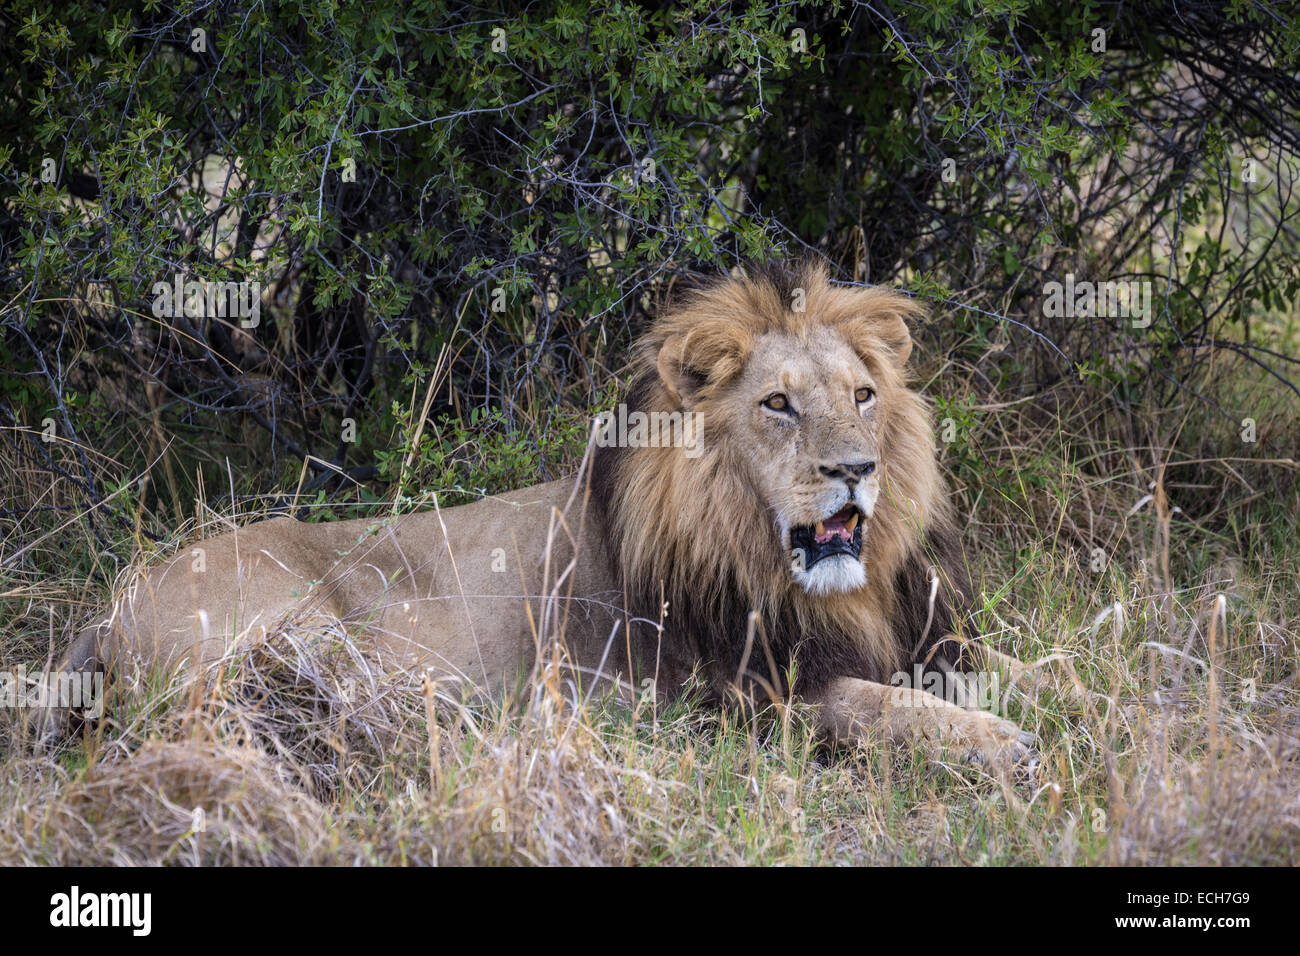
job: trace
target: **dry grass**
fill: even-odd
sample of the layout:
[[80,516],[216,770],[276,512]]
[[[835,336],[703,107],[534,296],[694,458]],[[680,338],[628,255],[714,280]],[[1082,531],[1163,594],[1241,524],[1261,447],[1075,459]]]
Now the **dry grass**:
[[[117,681],[107,717],[51,754],[33,755],[0,710],[0,863],[674,864],[1300,864],[1300,587],[1300,502],[1293,472],[1236,466],[1213,447],[1209,425],[1180,425],[1164,450],[1120,444],[1080,407],[1044,409],[1041,403],[991,413],[949,456],[970,521],[980,627],[995,647],[1030,661],[1056,654],[1092,693],[1085,704],[1062,687],[1008,695],[1005,711],[1040,739],[1038,778],[1006,791],[977,768],[928,759],[911,749],[866,739],[855,752],[826,752],[800,706],[755,715],[680,702],[585,700],[550,669],[506,703],[462,698],[413,674],[389,671],[339,625],[288,623],[265,642],[243,644],[193,680],[142,674]],[[0,585],[0,653],[6,665],[35,662],[104,599],[113,570],[76,523],[51,524],[49,540],[3,569]],[[17,471],[7,479],[30,500],[59,502],[59,487],[37,497],[34,477]],[[1223,503],[1212,517],[1196,504],[1216,495]]]
[[[509,707],[447,696],[408,674],[386,674],[342,629],[286,627],[266,642],[238,649],[200,680],[120,681],[111,716],[51,757],[14,754],[0,767],[0,863],[61,862],[488,864],[807,863],[1295,863],[1300,842],[1300,775],[1295,684],[1263,682],[1249,701],[1236,683],[1241,637],[1262,631],[1249,588],[1239,585],[1229,631],[1216,633],[1213,659],[1207,649],[1220,591],[1205,586],[1179,594],[1173,616],[1184,640],[1169,643],[1160,600],[1139,593],[1093,627],[1014,634],[1004,642],[1029,659],[1051,650],[1070,655],[1083,682],[1100,691],[1086,707],[1050,688],[1036,699],[1012,695],[1010,713],[1040,736],[1043,760],[1037,780],[1006,794],[975,767],[937,763],[909,750],[866,740],[856,754],[821,750],[801,710],[753,715],[680,704],[581,702],[568,685],[545,674]],[[1062,566],[1032,576],[1039,605],[1022,590],[1015,606],[1031,620],[1059,609]],[[1286,653],[1294,660],[1294,629]]]
[[345,835],[332,828],[324,808],[299,790],[265,754],[251,746],[193,739],[180,742],[150,740],[132,751],[115,744],[97,752],[83,770],[71,774],[43,759],[10,760],[0,789],[5,805],[5,828],[0,840],[0,863],[78,865],[199,864],[212,863],[270,865],[338,862],[358,853]]

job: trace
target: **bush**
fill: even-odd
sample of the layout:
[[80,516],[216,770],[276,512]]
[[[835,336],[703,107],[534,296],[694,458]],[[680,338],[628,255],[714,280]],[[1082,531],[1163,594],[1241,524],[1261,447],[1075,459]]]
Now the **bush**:
[[[10,49],[0,66],[0,233],[4,289],[0,344],[10,451],[60,485],[59,507],[98,505],[126,528],[136,521],[107,488],[163,463],[146,494],[145,531],[176,521],[203,484],[239,496],[292,486],[358,499],[357,484],[401,477],[389,466],[413,436],[402,423],[452,417],[465,428],[474,407],[532,444],[614,392],[622,349],[665,294],[692,278],[771,256],[824,256],[844,280],[906,284],[944,316],[921,334],[932,359],[957,363],[981,390],[1012,401],[1068,384],[1119,407],[1187,400],[1185,386],[1209,361],[1247,363],[1276,386],[1255,407],[1291,391],[1297,251],[1290,194],[1298,141],[1297,21],[1274,3],[1120,4],[934,0],[917,5],[545,2],[500,15],[454,0],[385,4],[44,4],[20,0],[0,15]],[[1110,315],[1045,316],[1045,289],[1070,274],[1094,282],[1150,282],[1149,328]],[[243,320],[160,298],[160,289],[199,280],[246,283]],[[1196,389],[1215,431],[1233,437],[1245,413]],[[1259,435],[1261,457],[1290,454],[1277,429]],[[1136,446],[1159,443],[1130,429],[1119,437]],[[430,481],[453,482],[435,462]]]

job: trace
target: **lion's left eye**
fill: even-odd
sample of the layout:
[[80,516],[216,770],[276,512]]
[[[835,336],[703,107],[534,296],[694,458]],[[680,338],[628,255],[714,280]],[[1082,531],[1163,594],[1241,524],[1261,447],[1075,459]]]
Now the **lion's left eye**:
[[861,387],[855,390],[855,400],[860,404],[864,404],[872,400],[875,396],[874,390],[868,387]]

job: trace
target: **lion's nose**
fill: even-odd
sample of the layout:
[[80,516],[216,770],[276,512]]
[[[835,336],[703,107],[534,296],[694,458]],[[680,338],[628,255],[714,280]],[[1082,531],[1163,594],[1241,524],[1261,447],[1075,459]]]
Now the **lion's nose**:
[[859,462],[839,463],[832,466],[822,465],[819,469],[822,475],[830,479],[844,480],[850,486],[854,484],[873,473],[877,463],[873,460]]

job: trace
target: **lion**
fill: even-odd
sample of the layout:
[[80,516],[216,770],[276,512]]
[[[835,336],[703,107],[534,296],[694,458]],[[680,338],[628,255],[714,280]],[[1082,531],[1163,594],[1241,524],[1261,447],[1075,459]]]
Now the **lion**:
[[[934,753],[958,751],[1005,766],[1030,757],[1034,738],[1000,715],[971,707],[956,691],[936,697],[905,677],[940,674],[946,687],[963,686],[951,676],[981,666],[1024,672],[1015,660],[956,636],[969,599],[956,517],[938,460],[928,405],[908,384],[909,324],[924,312],[912,298],[891,290],[834,285],[820,266],[743,271],[691,290],[660,314],[634,347],[627,407],[643,415],[629,432],[607,415],[577,476],[458,506],[391,517],[310,524],[278,516],[199,541],[137,579],[71,645],[63,670],[199,667],[217,660],[237,641],[261,639],[287,622],[327,616],[343,622],[385,662],[498,695],[546,663],[560,659],[574,680],[674,694],[699,674],[715,696],[806,701],[826,738],[844,744],[881,731],[890,740],[918,740]],[[651,436],[645,422],[668,428]]]

